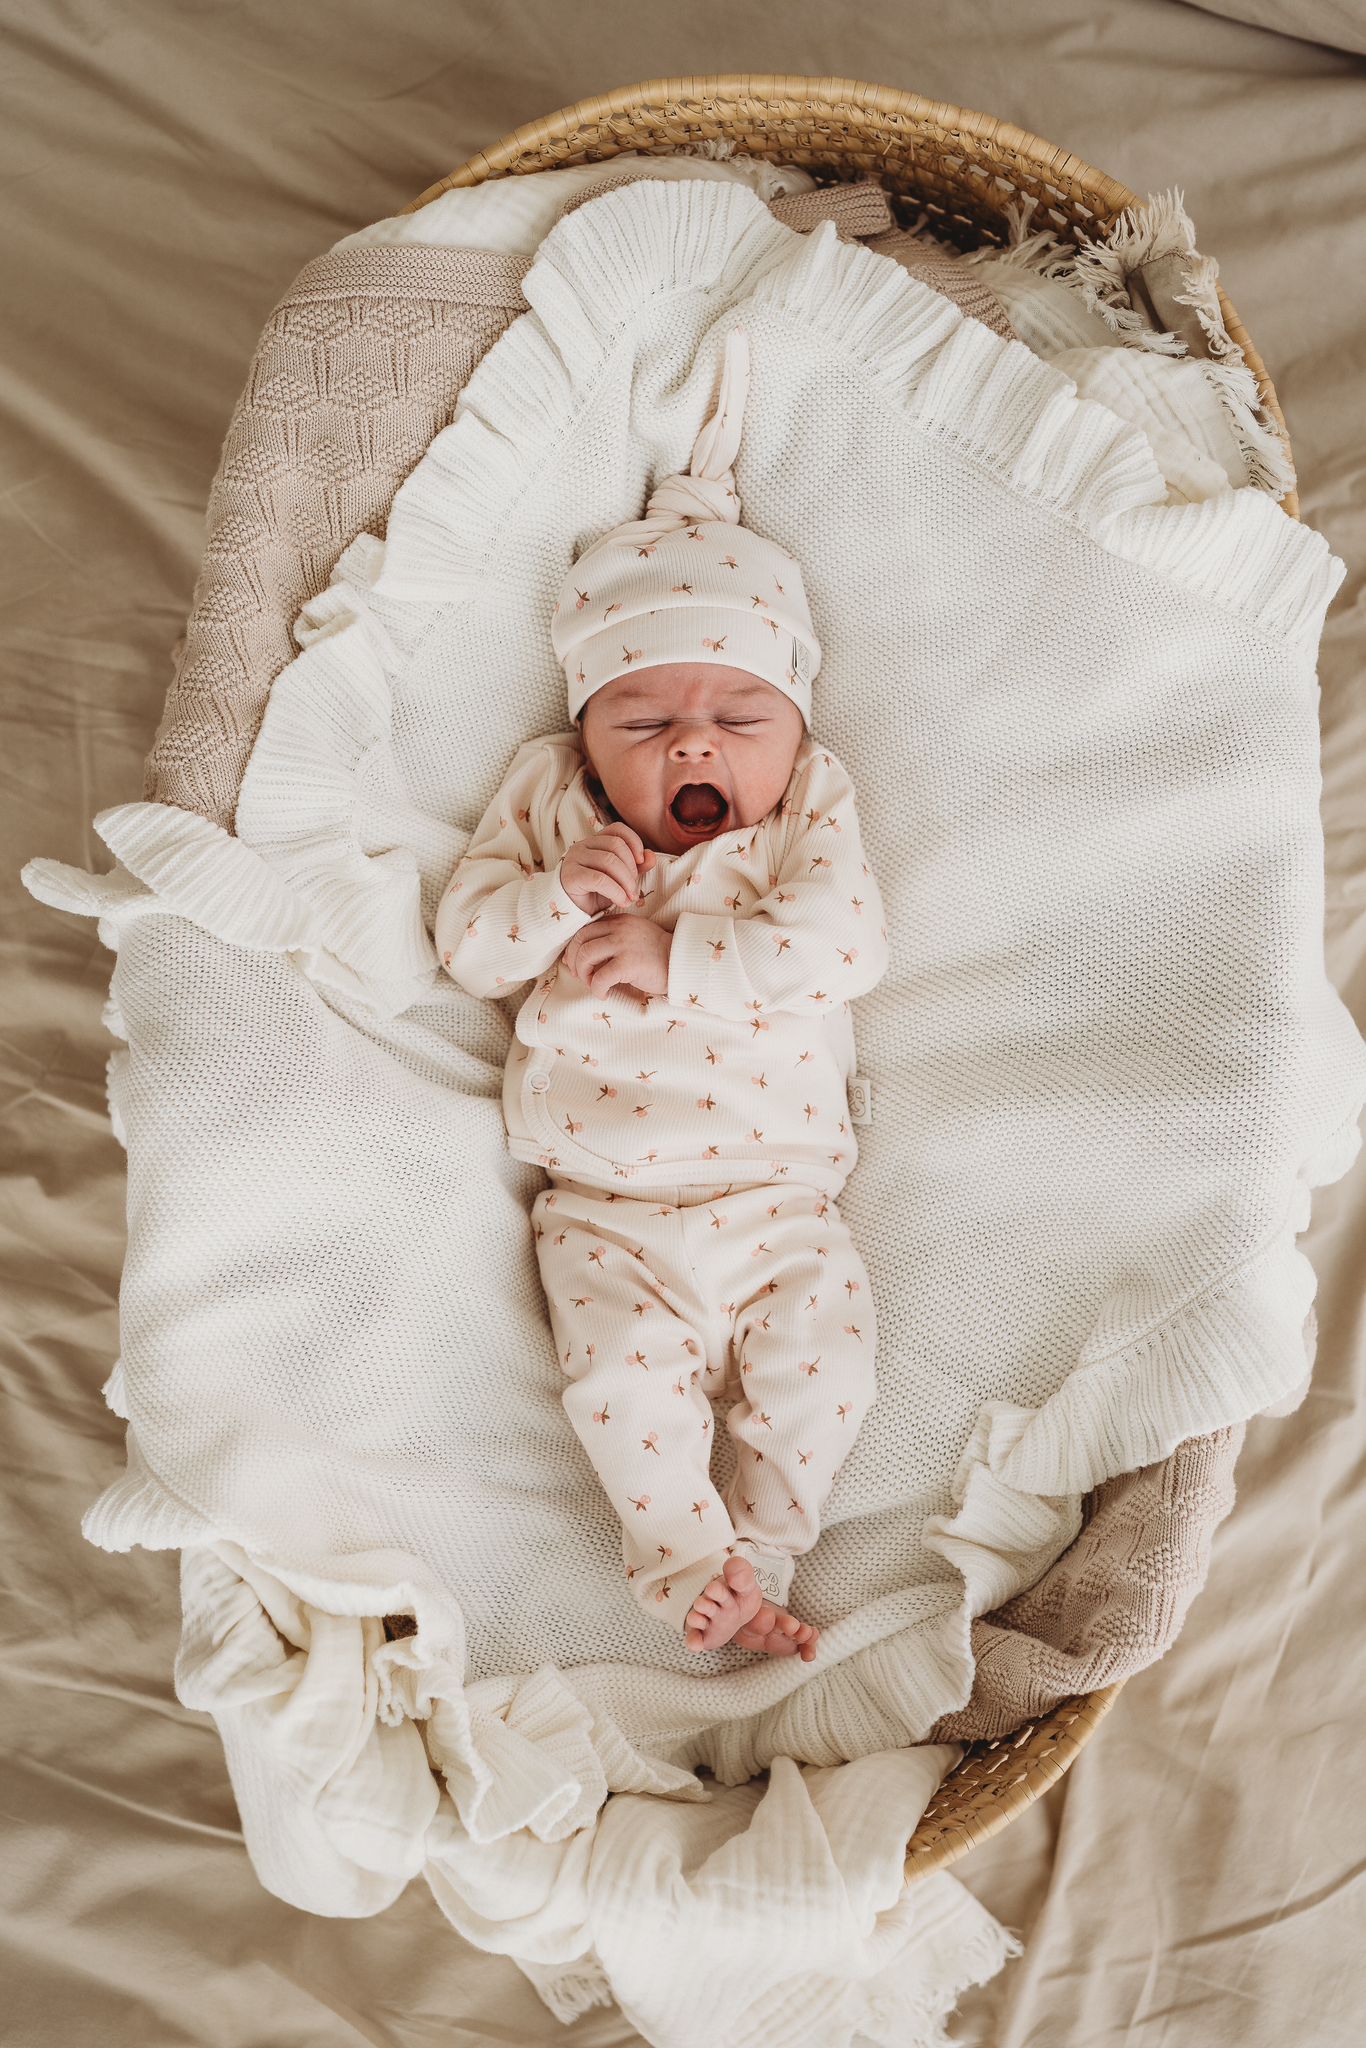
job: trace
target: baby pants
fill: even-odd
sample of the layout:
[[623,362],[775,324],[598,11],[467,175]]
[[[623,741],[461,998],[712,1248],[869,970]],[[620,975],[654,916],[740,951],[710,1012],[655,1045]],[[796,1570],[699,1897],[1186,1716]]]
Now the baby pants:
[[[663,1197],[641,1200],[558,1178],[533,1204],[534,1235],[562,1373],[564,1407],[622,1523],[625,1576],[639,1603],[680,1632],[693,1601],[732,1553],[749,1559],[768,1598],[785,1603],[796,1560],[817,1542],[821,1506],[874,1398],[875,1321],[868,1276],[832,1199],[790,1182],[726,1189],[672,1189]],[[732,1401],[724,1421],[735,1448],[735,1472],[723,1499],[712,1482],[713,1402]]]

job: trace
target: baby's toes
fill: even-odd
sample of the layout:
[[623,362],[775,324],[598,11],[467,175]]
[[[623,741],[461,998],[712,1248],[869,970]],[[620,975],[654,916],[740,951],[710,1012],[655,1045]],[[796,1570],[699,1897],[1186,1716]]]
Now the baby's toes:
[[729,1587],[742,1595],[752,1591],[756,1583],[756,1576],[753,1568],[748,1559],[737,1556],[730,1556],[722,1568],[723,1576]]
[[784,1657],[798,1654],[798,1647],[790,1634],[781,1629],[775,1628],[765,1640],[763,1647],[769,1655]]
[[693,1606],[693,1611],[701,1615],[713,1617],[725,1611],[733,1602],[729,1593],[723,1582],[718,1580],[713,1582],[696,1597]]

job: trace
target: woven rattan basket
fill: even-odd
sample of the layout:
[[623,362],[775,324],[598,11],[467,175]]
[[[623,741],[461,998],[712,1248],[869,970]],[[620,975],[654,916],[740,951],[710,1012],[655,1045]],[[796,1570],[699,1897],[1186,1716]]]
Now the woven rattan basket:
[[[428,188],[403,211],[413,212],[443,192],[494,178],[605,160],[624,151],[663,153],[710,141],[729,141],[738,152],[800,166],[823,184],[873,178],[885,186],[899,223],[925,212],[935,236],[962,249],[1008,242],[1005,204],[1029,193],[1039,202],[1031,223],[1074,241],[1103,234],[1125,208],[1141,203],[1136,194],[1066,151],[996,118],[909,93],[848,79],[734,74],[649,80],[574,104],[520,127]],[[908,1847],[907,1877],[913,1879],[948,1865],[996,1832],[1061,1777],[1122,1689],[1117,1685],[1070,1699],[1004,1737],[973,1744],[931,1800]],[[1223,319],[1257,380],[1265,409],[1282,435],[1287,433],[1271,379],[1230,301],[1216,281]],[[1280,501],[1288,514],[1299,516],[1294,493]]]

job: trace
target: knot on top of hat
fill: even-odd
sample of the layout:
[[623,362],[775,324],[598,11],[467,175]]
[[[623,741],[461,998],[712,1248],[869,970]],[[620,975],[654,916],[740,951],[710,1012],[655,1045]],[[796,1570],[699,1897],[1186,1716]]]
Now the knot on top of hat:
[[750,377],[749,334],[737,327],[727,337],[716,406],[695,440],[688,470],[663,477],[651,492],[644,517],[623,524],[605,534],[579,558],[580,562],[608,544],[644,545],[698,522],[739,522],[741,508],[732,468],[739,448]]
[[696,438],[688,471],[663,478],[650,495],[644,519],[665,518],[671,527],[709,519],[739,524],[740,508],[732,467],[739,448],[744,412],[749,389],[750,361],[747,331],[738,327],[727,336],[719,392],[714,411]]
[[551,618],[552,646],[565,671],[571,717],[577,718],[592,695],[626,671],[709,664],[746,671],[772,684],[796,703],[809,724],[811,682],[822,660],[798,564],[788,550],[744,525],[733,470],[741,439],[751,372],[749,334],[737,326],[726,337],[718,396],[708,418],[696,437],[688,470],[663,477],[650,494],[645,516],[610,528],[578,555],[563,582]]

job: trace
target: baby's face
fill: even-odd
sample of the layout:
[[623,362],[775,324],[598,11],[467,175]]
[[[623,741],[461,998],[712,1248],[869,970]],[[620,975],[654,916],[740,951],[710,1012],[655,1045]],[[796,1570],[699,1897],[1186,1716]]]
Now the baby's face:
[[581,734],[589,765],[618,815],[655,851],[678,853],[736,827],[756,824],[779,802],[789,782],[804,729],[800,709],[775,686],[745,670],[712,664],[670,663],[620,675],[590,696],[582,714]]

